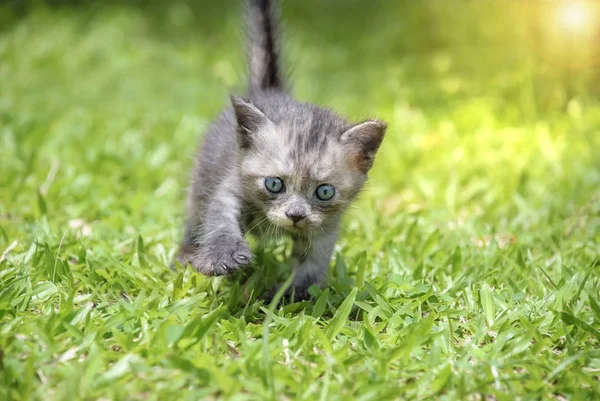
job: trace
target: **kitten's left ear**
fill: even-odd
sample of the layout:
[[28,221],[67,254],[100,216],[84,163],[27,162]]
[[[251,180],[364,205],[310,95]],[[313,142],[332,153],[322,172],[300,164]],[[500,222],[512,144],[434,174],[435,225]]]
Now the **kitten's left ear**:
[[262,126],[266,125],[270,121],[263,112],[250,101],[241,97],[235,96],[230,96],[231,101],[235,114],[238,126],[238,138],[241,148],[249,148],[253,142],[253,136],[258,130]]
[[384,137],[387,126],[385,122],[378,120],[370,120],[356,125],[344,132],[341,136],[341,142],[353,147],[356,152],[356,161],[357,165],[362,172],[366,173],[372,166],[375,155]]

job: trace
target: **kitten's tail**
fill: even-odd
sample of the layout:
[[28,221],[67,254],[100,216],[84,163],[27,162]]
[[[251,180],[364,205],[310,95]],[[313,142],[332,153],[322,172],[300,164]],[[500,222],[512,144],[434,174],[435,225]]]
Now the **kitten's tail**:
[[249,91],[252,92],[276,89],[276,90],[285,90],[283,75],[280,64],[278,37],[277,38],[279,8],[276,0],[248,0],[247,7],[248,54],[249,70]]

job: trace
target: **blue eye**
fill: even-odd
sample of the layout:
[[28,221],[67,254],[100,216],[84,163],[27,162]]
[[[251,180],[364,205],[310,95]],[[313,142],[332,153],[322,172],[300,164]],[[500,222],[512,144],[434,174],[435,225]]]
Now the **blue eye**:
[[280,178],[276,177],[267,177],[264,182],[265,184],[266,189],[270,192],[275,194],[279,193],[284,189],[284,185],[282,180]]
[[319,200],[326,201],[332,199],[336,192],[336,188],[331,185],[327,184],[324,184],[319,186],[316,190],[316,195]]

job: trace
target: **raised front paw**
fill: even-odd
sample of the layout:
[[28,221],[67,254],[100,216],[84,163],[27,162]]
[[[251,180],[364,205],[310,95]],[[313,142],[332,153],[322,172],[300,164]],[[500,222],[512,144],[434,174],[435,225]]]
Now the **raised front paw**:
[[246,265],[252,260],[253,256],[246,241],[242,238],[223,235],[217,235],[213,237],[206,239],[191,262],[194,269],[203,274],[208,275],[227,275]]

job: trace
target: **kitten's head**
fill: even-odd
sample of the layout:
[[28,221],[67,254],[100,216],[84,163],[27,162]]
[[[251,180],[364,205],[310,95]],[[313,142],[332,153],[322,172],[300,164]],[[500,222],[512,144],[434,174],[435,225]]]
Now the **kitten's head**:
[[352,125],[329,110],[302,103],[283,97],[276,102],[263,102],[256,104],[239,97],[231,97],[238,126],[238,140],[240,151],[240,172],[246,195],[256,207],[260,209],[271,223],[297,235],[306,235],[312,230],[335,222],[363,187],[377,151],[384,136],[386,125],[383,121],[372,120]]

